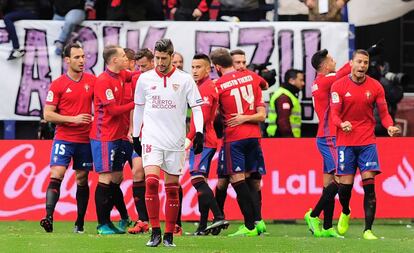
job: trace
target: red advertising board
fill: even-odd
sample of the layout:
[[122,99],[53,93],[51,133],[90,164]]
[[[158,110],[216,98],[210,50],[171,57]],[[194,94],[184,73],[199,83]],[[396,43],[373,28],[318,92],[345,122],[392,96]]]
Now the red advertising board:
[[[291,219],[302,218],[307,209],[313,206],[318,199],[322,190],[322,179],[321,158],[316,148],[315,139],[309,138],[300,139],[263,139],[262,143],[265,157],[267,174],[263,179],[263,206],[262,210],[264,219]],[[0,141],[0,220],[40,220],[44,215],[46,190],[49,180],[49,160],[51,145],[51,141]],[[414,167],[414,138],[378,138],[378,147],[382,172],[376,179],[377,203],[377,217],[388,218],[414,217]],[[73,170],[69,169],[62,184],[60,199],[56,207],[55,220],[74,220],[76,215],[76,184]],[[196,193],[191,184],[189,173],[185,170],[184,174],[180,179],[184,192],[182,215],[184,220],[198,220],[198,210]],[[363,217],[363,191],[360,177],[357,175],[351,202],[352,217]],[[131,173],[128,166],[125,170],[125,179],[121,186],[125,194],[125,201],[131,218],[135,219],[136,215],[132,195],[132,186]],[[225,210],[227,219],[242,219],[241,214],[236,202],[234,190],[229,187]],[[94,201],[94,191],[97,181],[97,175],[92,172],[89,181],[91,192],[86,220],[96,220]],[[213,190],[216,184],[215,164],[209,182]],[[162,207],[165,202],[165,196],[163,190],[160,194]],[[115,209],[112,213],[114,219],[119,218],[118,213]],[[341,212],[337,201],[336,216]]]

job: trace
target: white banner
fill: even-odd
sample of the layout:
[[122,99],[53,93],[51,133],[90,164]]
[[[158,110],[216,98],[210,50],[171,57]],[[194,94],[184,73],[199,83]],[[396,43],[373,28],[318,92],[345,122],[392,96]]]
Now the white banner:
[[376,24],[392,20],[400,17],[414,9],[414,0],[351,0],[348,4],[348,14],[349,22],[358,26],[362,26]]
[[[209,53],[214,47],[240,48],[246,51],[249,63],[260,64],[268,62],[273,63],[268,68],[275,68],[279,76],[283,76],[287,69],[294,67],[306,71],[306,85],[303,95],[303,100],[305,115],[304,120],[315,122],[312,104],[310,86],[316,73],[310,63],[310,59],[314,52],[322,48],[327,48],[336,59],[339,65],[345,63],[348,58],[348,24],[342,23],[284,22],[277,23],[267,22],[248,23],[208,22],[128,22],[90,21],[82,24],[75,32],[71,39],[83,43],[87,60],[86,67],[87,71],[99,74],[104,70],[102,52],[105,44],[116,44],[136,50],[140,48],[153,48],[154,43],[162,37],[171,38],[177,51],[183,54],[185,71],[190,71],[192,56],[197,52]],[[4,25],[0,24],[0,73],[3,78],[0,99],[2,103],[0,110],[0,120],[38,120],[50,82],[58,77],[64,71],[61,57],[55,56],[53,43],[57,38],[62,25],[61,21],[20,21],[15,25],[21,45],[25,45],[26,54],[23,58],[11,61],[5,61],[12,48]],[[275,89],[276,84],[265,95],[265,99]]]

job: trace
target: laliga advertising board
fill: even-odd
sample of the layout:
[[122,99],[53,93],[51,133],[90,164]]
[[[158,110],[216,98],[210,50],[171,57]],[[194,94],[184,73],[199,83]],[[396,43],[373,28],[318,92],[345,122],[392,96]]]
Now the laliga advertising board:
[[[263,202],[262,212],[265,219],[302,219],[305,212],[316,203],[322,190],[322,163],[314,138],[303,138],[301,139],[263,139],[262,143],[267,170],[267,175],[263,177],[263,186],[262,190]],[[49,180],[49,158],[51,146],[51,141],[0,141],[0,208],[0,220],[39,220],[44,217],[45,199],[46,190]],[[379,155],[382,172],[376,179],[377,201],[377,217],[384,218],[413,218],[414,203],[412,200],[414,196],[414,150],[406,147],[414,147],[414,138],[378,138]],[[55,220],[74,220],[76,216],[76,189],[75,176],[73,170],[69,169],[61,186],[61,194],[55,213]],[[180,181],[184,191],[182,214],[184,220],[198,220],[197,194],[191,185],[188,164]],[[137,218],[132,195],[132,182],[130,168],[125,167],[125,179],[121,186],[125,196],[125,200],[131,219]],[[353,217],[363,218],[363,191],[359,175],[355,181],[351,204]],[[231,219],[243,219],[239,211],[234,190],[230,186],[225,208],[226,218]],[[86,220],[96,220],[94,200],[94,192],[97,182],[97,177],[95,173],[91,173],[89,184],[91,188],[90,197]],[[214,189],[217,182],[216,175],[217,157],[216,153],[210,175],[209,185]],[[334,216],[338,217],[340,211],[338,199]],[[165,193],[161,191],[161,205],[165,205]],[[118,218],[118,211],[112,211],[113,218]],[[162,212],[161,218],[165,217]]]

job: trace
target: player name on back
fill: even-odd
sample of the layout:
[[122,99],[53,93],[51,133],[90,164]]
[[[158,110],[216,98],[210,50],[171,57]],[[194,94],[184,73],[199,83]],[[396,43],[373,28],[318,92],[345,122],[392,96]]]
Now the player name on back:
[[250,75],[248,75],[243,77],[231,80],[220,85],[221,89],[223,89],[223,90],[228,88],[234,86],[245,83],[253,81],[253,77]]

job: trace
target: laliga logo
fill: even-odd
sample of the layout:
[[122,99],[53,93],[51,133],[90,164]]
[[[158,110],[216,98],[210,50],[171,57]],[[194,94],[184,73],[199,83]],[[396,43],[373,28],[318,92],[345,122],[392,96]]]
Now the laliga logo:
[[402,197],[410,197],[414,196],[414,170],[406,158],[407,157],[403,157],[402,161],[402,165],[398,165],[397,171],[397,175],[394,175],[386,179],[383,183],[383,187],[384,191],[393,196]]

